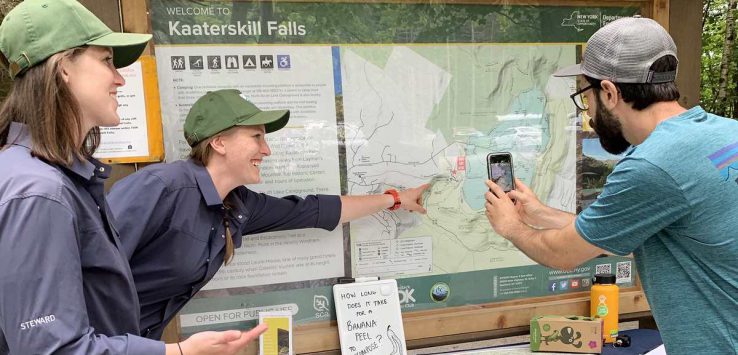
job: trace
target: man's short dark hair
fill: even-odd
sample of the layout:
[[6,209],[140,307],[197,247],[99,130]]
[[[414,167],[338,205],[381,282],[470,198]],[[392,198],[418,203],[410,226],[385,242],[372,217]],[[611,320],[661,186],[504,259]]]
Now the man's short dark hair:
[[[668,82],[656,84],[640,83],[636,84],[632,83],[615,83],[623,98],[626,103],[631,103],[634,109],[640,111],[648,107],[653,103],[675,101],[681,97],[675,82]],[[665,72],[677,70],[677,59],[670,54],[660,58],[653,63],[650,68],[656,72]],[[596,91],[601,89],[601,80],[592,78],[585,75],[586,80],[591,84]]]

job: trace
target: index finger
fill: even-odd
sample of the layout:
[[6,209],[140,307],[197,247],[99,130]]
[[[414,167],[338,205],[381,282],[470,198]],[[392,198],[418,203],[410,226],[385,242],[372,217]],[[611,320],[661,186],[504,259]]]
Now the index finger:
[[427,212],[427,211],[422,205],[418,203],[416,208],[414,205],[412,209],[411,207],[411,211],[418,212],[422,214],[426,214]]
[[509,198],[502,188],[491,180],[487,180],[487,185],[495,196],[500,199],[508,199],[509,201]]
[[262,334],[268,330],[268,326],[266,323],[262,323],[248,331],[242,332],[241,337],[238,339],[231,342],[230,344],[238,348],[244,348],[250,343],[256,339]]

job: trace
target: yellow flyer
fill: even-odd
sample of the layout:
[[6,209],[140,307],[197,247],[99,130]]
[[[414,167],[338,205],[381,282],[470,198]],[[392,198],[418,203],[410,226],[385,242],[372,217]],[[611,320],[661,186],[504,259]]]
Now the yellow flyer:
[[264,312],[259,312],[259,323],[266,323],[269,327],[267,331],[260,336],[260,355],[294,355],[292,344],[292,314],[288,312]]

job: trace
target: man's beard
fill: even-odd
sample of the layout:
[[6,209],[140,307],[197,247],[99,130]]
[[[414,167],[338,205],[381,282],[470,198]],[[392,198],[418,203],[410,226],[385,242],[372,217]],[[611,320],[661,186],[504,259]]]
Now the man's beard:
[[589,123],[599,137],[600,143],[604,150],[612,154],[619,155],[632,145],[622,135],[622,126],[612,113],[605,108],[602,102],[597,94],[595,94],[597,106],[595,116],[595,120],[590,119]]

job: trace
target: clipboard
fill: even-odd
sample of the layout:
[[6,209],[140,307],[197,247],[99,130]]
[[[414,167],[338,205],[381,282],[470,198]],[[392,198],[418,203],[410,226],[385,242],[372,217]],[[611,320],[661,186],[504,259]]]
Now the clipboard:
[[333,292],[342,354],[355,355],[381,354],[386,355],[403,355],[407,354],[397,283],[394,279],[372,281],[333,285]]

